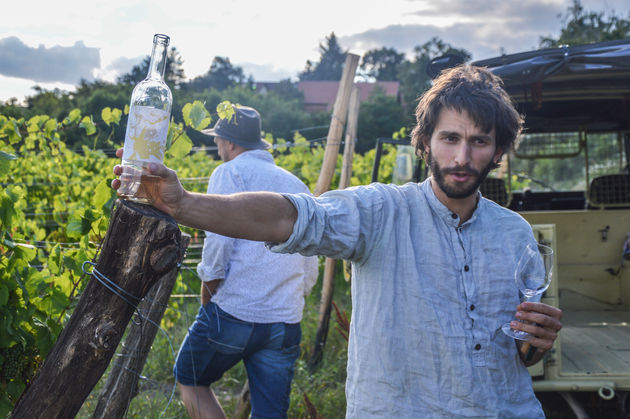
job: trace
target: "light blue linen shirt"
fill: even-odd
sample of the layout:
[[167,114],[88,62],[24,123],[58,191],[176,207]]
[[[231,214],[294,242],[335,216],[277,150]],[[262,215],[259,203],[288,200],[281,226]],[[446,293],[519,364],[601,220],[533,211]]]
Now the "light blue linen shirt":
[[[231,238],[206,231],[201,261],[197,267],[197,272],[203,281],[222,279],[211,300],[221,308],[241,320],[260,323],[272,323],[276,322],[297,323],[301,321],[304,304],[304,297],[309,293],[317,279],[318,271],[318,257],[305,257],[298,254],[286,255],[270,252],[262,242]],[[227,194],[250,191],[265,191],[299,193],[309,193],[308,187],[294,175],[276,165],[271,154],[264,150],[249,150],[240,154],[233,159],[218,166],[211,175],[208,186],[208,193]]]
[[285,195],[299,211],[292,235],[284,244],[267,243],[273,251],[323,255],[352,261],[352,309],[346,386],[347,418],[448,418],[452,417],[527,418],[545,417],[533,392],[530,375],[520,358],[514,341],[501,331],[501,325],[513,319],[519,300],[514,278],[517,256],[527,243],[535,241],[531,227],[521,216],[484,198],[480,199],[471,219],[459,226],[460,219],[438,200],[428,180],[420,184],[410,183],[403,186],[377,184],[329,192],[317,198],[304,195]]

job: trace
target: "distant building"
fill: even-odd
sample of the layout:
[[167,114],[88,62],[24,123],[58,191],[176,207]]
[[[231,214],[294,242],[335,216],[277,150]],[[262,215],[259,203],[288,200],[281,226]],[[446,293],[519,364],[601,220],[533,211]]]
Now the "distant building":
[[[340,82],[338,81],[300,81],[297,85],[298,90],[302,92],[304,96],[304,109],[311,112],[324,111],[332,111]],[[359,88],[359,98],[360,102],[366,101],[370,96],[376,87],[379,86],[383,89],[386,95],[395,97],[399,102],[401,101],[400,92],[400,83],[397,81],[381,81],[372,83],[362,82],[354,84]]]

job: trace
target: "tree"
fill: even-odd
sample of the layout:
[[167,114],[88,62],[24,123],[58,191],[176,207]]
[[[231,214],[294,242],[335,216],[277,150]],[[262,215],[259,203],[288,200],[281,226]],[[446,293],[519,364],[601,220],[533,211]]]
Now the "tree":
[[233,66],[228,57],[222,57],[216,56],[213,60],[209,69],[205,74],[197,77],[186,85],[184,89],[193,90],[201,90],[213,88],[221,91],[236,85],[245,83],[247,80],[244,74],[243,69],[239,66]]
[[363,153],[374,147],[376,139],[380,137],[390,137],[403,126],[410,123],[410,120],[405,118],[403,108],[396,98],[391,96],[386,95],[384,90],[378,85],[368,99],[360,105],[356,150],[357,153]]
[[332,32],[329,36],[325,38],[325,44],[319,44],[320,56],[320,62],[313,62],[307,59],[305,70],[298,75],[300,80],[340,80],[347,51],[344,51],[338,43],[336,35]]
[[405,58],[404,54],[399,52],[392,48],[383,47],[379,49],[374,49],[366,52],[362,59],[360,67],[362,71],[367,77],[372,78],[378,81],[394,81],[398,80],[398,73],[400,64],[404,62]]
[[12,117],[18,119],[25,116],[25,109],[18,104],[18,99],[15,97],[11,97],[4,103],[0,102],[0,115],[3,115],[7,117]]
[[[167,54],[167,60],[164,78],[167,84],[172,88],[179,88],[186,78],[183,69],[183,60],[179,52],[175,47],[172,47]],[[138,83],[146,78],[150,63],[150,57],[148,54],[143,60],[141,64],[135,66],[127,73],[117,78],[117,82],[120,83],[134,86]]]
[[573,0],[573,4],[569,6],[564,16],[560,15],[563,26],[557,40],[551,37],[540,37],[540,48],[547,48],[557,47],[563,45],[576,45],[604,41],[623,39],[630,36],[630,12],[629,19],[625,19],[614,14],[614,10],[608,17],[604,16],[604,12],[585,11],[580,0]]
[[27,108],[29,109],[28,116],[43,114],[59,119],[66,115],[72,108],[68,93],[56,88],[52,90],[47,90],[43,89],[39,86],[32,87],[37,93],[33,96],[26,97]]
[[425,43],[414,48],[414,58],[410,61],[405,61],[399,65],[398,78],[401,84],[401,92],[404,104],[410,112],[413,108],[419,96],[431,86],[431,79],[426,71],[428,63],[434,58],[446,54],[453,54],[460,55],[466,61],[470,60],[471,54],[464,49],[459,49],[454,47],[437,37],[434,37]]

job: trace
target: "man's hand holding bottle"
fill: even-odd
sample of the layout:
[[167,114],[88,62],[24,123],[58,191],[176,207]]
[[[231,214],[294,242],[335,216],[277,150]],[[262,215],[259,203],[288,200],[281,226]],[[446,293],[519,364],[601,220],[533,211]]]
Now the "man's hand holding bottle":
[[[148,168],[151,175],[158,176],[160,179],[156,189],[157,194],[156,199],[152,204],[156,208],[176,218],[182,200],[186,192],[180,182],[175,171],[168,168],[162,164],[156,163],[149,163]],[[117,191],[121,184],[120,179],[114,179],[110,186]],[[116,176],[121,176],[123,169],[121,165],[116,165],[113,170]],[[123,148],[116,150],[116,156],[120,158],[123,154]]]

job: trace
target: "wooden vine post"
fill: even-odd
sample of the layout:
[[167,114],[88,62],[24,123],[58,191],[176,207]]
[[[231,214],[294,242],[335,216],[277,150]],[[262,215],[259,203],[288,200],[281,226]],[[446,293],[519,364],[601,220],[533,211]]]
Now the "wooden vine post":
[[323,162],[314,193],[317,197],[329,189],[336,167],[338,154],[346,118],[351,90],[353,86],[353,82],[360,57],[354,54],[347,54],[345,61],[342,75],[334,104],[332,117],[327,138]]
[[[138,312],[141,316],[138,322],[131,322],[129,331],[124,342],[120,344],[118,349],[119,357],[112,366],[107,381],[100,392],[98,401],[92,416],[93,419],[120,418],[125,417],[131,400],[138,394],[138,386],[139,376],[144,366],[178,276],[178,269],[173,269],[166,274],[151,288],[138,307]],[[188,247],[191,238],[188,234],[182,233],[182,245],[184,249]]]
[[[342,163],[342,167],[339,184],[339,189],[344,189],[350,186],[352,174],[352,168],[355,145],[355,140],[357,136],[359,111],[360,107],[359,90],[357,86],[353,86],[349,104],[348,119],[344,144],[344,150]],[[347,282],[350,280],[350,263],[345,261],[344,262],[344,276]],[[327,308],[330,312],[330,307]]]
[[98,260],[93,268],[91,277],[71,317],[31,383],[24,391],[11,414],[12,418],[74,418],[85,400],[106,369],[137,306],[152,286],[165,276],[176,273],[184,256],[187,242],[173,219],[152,207],[118,200]]
[[[354,78],[360,56],[353,54],[347,54],[340,83],[335,102],[324,155],[324,159],[314,194],[317,197],[329,189],[336,167],[338,152],[348,110],[348,106]],[[318,325],[313,352],[310,362],[311,369],[316,367],[321,359],[327,335],[330,316],[332,299],[334,288],[334,274],[336,261],[332,259],[326,259],[320,304],[320,309]]]

